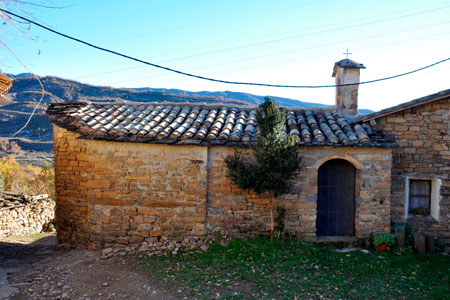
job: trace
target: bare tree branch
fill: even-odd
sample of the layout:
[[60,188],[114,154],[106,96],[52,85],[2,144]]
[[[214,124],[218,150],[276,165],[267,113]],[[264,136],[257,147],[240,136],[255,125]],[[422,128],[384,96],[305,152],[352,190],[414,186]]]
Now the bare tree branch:
[[[15,0],[16,3],[20,3],[21,4],[35,6],[44,8],[53,9],[62,9],[67,8],[72,6],[74,5],[58,6],[51,6],[40,4],[28,2],[25,1]],[[10,1],[8,0],[0,0],[3,1]]]
[[26,128],[36,111],[43,99],[45,94],[45,90],[42,83],[37,75],[23,63],[21,59],[7,46],[4,42],[0,40],[0,44],[2,44],[15,58],[18,62],[22,64],[23,67],[27,69],[30,73],[32,73],[40,85],[41,87],[41,97],[37,104],[35,106],[27,121],[26,122],[23,127],[9,137],[10,138],[14,137],[24,129]]
[[[9,51],[18,62],[27,70],[34,75],[41,88],[41,96],[26,122],[20,129],[9,137],[9,139],[19,134],[22,130],[26,128],[34,115],[37,109],[42,102],[45,94],[44,86],[39,78],[7,44],[4,38],[15,39],[15,35],[19,34],[20,36],[36,41],[36,38],[31,35],[31,22],[25,22],[16,19],[4,13],[0,13],[0,20],[3,24],[3,28],[0,29],[4,33],[0,37],[0,46],[2,46]],[[29,1],[13,0],[0,0],[0,8],[10,10],[25,15],[30,16],[31,20],[35,19],[33,15],[30,6],[51,9],[62,9],[69,6],[62,7],[47,5],[45,5],[46,0],[33,2]],[[30,8],[30,9],[23,9],[24,6]]]

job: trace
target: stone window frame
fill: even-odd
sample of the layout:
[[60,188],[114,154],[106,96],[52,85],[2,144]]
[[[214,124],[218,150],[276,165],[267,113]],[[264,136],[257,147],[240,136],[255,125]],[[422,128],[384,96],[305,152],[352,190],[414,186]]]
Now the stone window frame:
[[438,178],[432,178],[417,176],[405,176],[405,220],[409,218],[413,218],[414,216],[413,214],[409,214],[409,202],[410,180],[426,180],[431,182],[431,191],[430,212],[430,217],[439,222],[440,212],[440,202],[441,198],[440,193],[442,183],[442,179]]

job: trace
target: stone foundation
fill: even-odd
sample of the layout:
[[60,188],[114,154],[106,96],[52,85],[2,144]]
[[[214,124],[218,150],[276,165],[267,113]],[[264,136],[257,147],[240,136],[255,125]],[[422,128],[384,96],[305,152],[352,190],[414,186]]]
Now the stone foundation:
[[[232,185],[225,175],[224,157],[234,151],[233,147],[153,144],[114,142],[79,139],[79,134],[54,126],[55,177],[56,181],[58,239],[60,243],[82,244],[95,249],[138,249],[143,245],[156,245],[166,240],[182,243],[186,237],[215,238],[243,237],[270,233],[270,198],[266,195],[260,196],[243,191]],[[316,241],[316,217],[318,168],[326,161],[332,159],[345,159],[356,167],[356,191],[355,232],[357,237],[365,237],[374,232],[388,232],[390,222],[390,199],[391,149],[383,148],[324,146],[299,147],[303,160],[303,169],[295,180],[293,192],[273,201],[274,220],[280,219],[286,234],[310,241]],[[249,154],[249,149],[236,148]]]
[[45,231],[52,230],[52,228],[48,228],[49,224],[53,221],[55,214],[55,201],[50,198],[46,195],[33,197],[8,193],[0,192],[0,237],[5,236],[18,236],[38,233]]
[[147,243],[149,242],[144,242],[139,245],[135,244],[127,245],[116,245],[113,249],[113,247],[103,249],[102,254],[102,258],[107,258],[118,255],[123,256],[129,254],[137,253],[144,254],[149,256],[160,255],[169,255],[167,254],[177,255],[180,251],[193,250],[199,250],[204,251],[208,249],[213,240],[206,238],[200,238],[196,236],[194,237],[186,237],[181,240],[171,240],[165,237],[163,237],[158,241]]

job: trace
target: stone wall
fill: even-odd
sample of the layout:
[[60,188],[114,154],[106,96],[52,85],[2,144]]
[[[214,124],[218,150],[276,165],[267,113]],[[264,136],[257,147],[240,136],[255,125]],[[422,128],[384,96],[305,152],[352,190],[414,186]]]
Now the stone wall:
[[52,230],[52,228],[48,228],[49,224],[53,221],[55,213],[55,201],[46,195],[44,195],[33,197],[2,192],[0,192],[0,237],[7,236],[18,236],[38,233],[45,231]]
[[[392,221],[396,223],[405,221],[411,224],[415,232],[434,235],[446,243],[450,243],[450,184],[449,180],[450,164],[450,98],[440,100],[408,109],[376,119],[376,128],[385,130],[393,134],[395,141],[399,147],[393,149],[391,209]],[[431,216],[416,216],[406,213],[406,194],[407,178],[441,179],[441,186],[439,195],[440,205],[439,219],[435,219]]]
[[[316,240],[316,220],[318,169],[326,161],[333,159],[345,159],[354,165],[356,169],[356,193],[355,232],[357,237],[365,237],[374,232],[385,232],[389,230],[390,218],[390,210],[389,206],[391,155],[390,149],[386,149],[338,147],[301,147],[299,150],[302,157],[302,170],[295,180],[294,186],[290,194],[282,196],[274,201],[275,219],[279,212],[283,212],[286,233],[311,241]],[[227,147],[211,147],[209,155],[208,208],[208,233],[218,233],[225,235],[258,234],[270,230],[270,198],[266,195],[260,196],[243,191],[232,185],[226,177],[226,169],[223,163],[224,156],[232,153],[234,149]]]
[[[269,198],[248,193],[238,189],[226,178],[223,157],[235,150],[231,147],[153,144],[113,142],[77,139],[78,135],[54,125],[55,176],[56,181],[58,238],[60,242],[79,243],[95,248],[118,248],[137,247],[142,244],[153,245],[166,239],[180,241],[187,237],[244,236],[269,233],[270,226]],[[373,232],[384,232],[389,230],[389,209],[391,149],[355,147],[301,147],[304,168],[296,180],[292,193],[274,201],[275,218],[282,212],[287,233],[308,240],[316,240],[317,171],[321,164],[330,159],[339,158],[346,159],[357,168],[356,214],[355,229],[357,237],[364,237]]]
[[185,236],[200,236],[204,234],[206,182],[206,148],[193,146],[150,145],[135,143],[123,143],[83,140],[76,139],[76,134],[54,126],[55,178],[56,183],[58,240],[62,242],[87,244],[94,248],[112,247],[116,244],[122,245],[137,244],[144,242],[153,242],[162,236],[179,239]]

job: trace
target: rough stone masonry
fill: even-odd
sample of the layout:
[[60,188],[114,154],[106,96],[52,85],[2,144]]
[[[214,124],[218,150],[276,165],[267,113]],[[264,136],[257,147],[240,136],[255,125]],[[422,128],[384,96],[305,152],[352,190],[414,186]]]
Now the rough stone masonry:
[[[151,245],[168,240],[183,242],[186,238],[219,237],[229,236],[242,237],[268,233],[270,228],[269,198],[242,191],[230,183],[225,174],[224,157],[237,149],[229,146],[210,146],[153,144],[82,139],[79,134],[54,125],[54,139],[58,240],[63,243],[82,244],[95,249],[109,248],[120,249],[130,248],[137,249],[143,245]],[[366,237],[375,232],[388,232],[390,222],[391,148],[347,146],[298,146],[303,159],[303,169],[296,179],[292,192],[276,200],[274,204],[275,219],[282,210],[286,233],[311,241],[316,240],[317,175],[318,169],[324,162],[333,159],[345,159],[356,167],[356,192],[355,233],[357,237]],[[244,152],[250,151],[240,148]]]
[[5,236],[17,236],[38,233],[53,229],[48,227],[53,220],[55,215],[55,201],[46,195],[32,196],[19,195],[3,192],[0,191],[0,237]]
[[[391,133],[399,147],[393,149],[391,209],[392,221],[399,223],[406,222],[412,225],[414,232],[435,236],[445,243],[450,243],[450,183],[449,179],[450,169],[450,97],[448,96],[439,100],[405,109],[383,116],[377,117],[375,127]],[[409,178],[416,178],[434,180],[441,180],[441,185],[438,197],[439,211],[438,215],[434,217],[432,215],[426,216],[407,214],[407,182]]]

